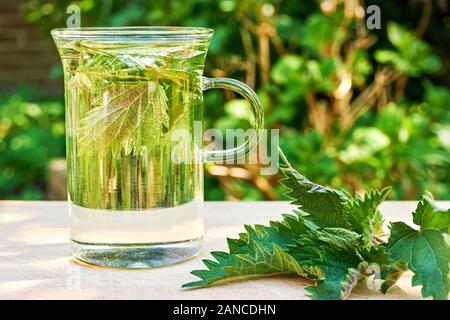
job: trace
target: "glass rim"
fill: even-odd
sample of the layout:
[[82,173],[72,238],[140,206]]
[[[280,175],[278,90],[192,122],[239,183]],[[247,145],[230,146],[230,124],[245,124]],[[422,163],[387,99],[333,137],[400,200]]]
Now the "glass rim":
[[187,41],[192,40],[205,40],[210,39],[214,32],[214,29],[205,27],[190,27],[168,26],[132,26],[128,27],[90,27],[68,28],[58,28],[51,30],[51,35],[56,38],[77,39],[90,39],[94,38],[99,39],[109,39],[118,40],[126,38],[141,39],[157,39],[161,40],[166,39],[175,39],[179,40],[182,39]]

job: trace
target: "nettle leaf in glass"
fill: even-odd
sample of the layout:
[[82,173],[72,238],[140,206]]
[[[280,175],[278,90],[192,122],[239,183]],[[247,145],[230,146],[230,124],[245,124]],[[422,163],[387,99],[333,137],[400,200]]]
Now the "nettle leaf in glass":
[[149,151],[168,130],[169,121],[167,97],[160,78],[170,64],[173,56],[160,58],[162,65],[158,69],[150,70],[131,57],[125,56],[115,56],[77,44],[81,54],[81,62],[75,76],[78,85],[84,86],[93,93],[94,97],[90,102],[90,109],[81,121],[79,136],[80,154],[88,154],[101,148],[103,149],[112,148],[115,155],[123,150],[125,154],[138,154],[144,145]]
[[[155,46],[151,48],[122,44],[115,46],[110,44],[106,45],[92,41],[83,40],[68,43],[64,52],[69,58],[63,60],[66,71],[66,88],[67,112],[79,113],[69,118],[68,132],[76,137],[68,140],[68,157],[76,157],[77,161],[69,161],[69,165],[77,165],[76,170],[69,170],[68,182],[71,199],[76,204],[91,208],[124,209],[152,207],[171,200],[181,204],[194,198],[194,189],[190,180],[182,178],[194,171],[188,163],[174,165],[169,152],[174,142],[169,140],[173,130],[182,129],[192,132],[193,119],[201,117],[193,106],[201,103],[200,81],[201,71],[206,53],[206,48],[188,49],[177,46]],[[173,170],[178,170],[176,183],[167,178],[173,176]],[[160,194],[150,193],[151,188],[165,191]],[[76,179],[79,183],[71,183],[72,179]],[[147,188],[138,187],[146,184]]]

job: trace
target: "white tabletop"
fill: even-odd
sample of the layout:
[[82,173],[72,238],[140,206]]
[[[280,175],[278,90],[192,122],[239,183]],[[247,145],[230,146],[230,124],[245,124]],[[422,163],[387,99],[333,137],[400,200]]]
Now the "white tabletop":
[[[209,251],[226,249],[226,237],[236,237],[239,232],[243,231],[243,224],[267,224],[269,220],[279,220],[281,213],[290,211],[293,207],[286,202],[205,202],[205,217],[206,229],[203,248],[200,255],[188,261],[167,267],[143,270],[119,270],[103,269],[77,263],[70,255],[68,220],[66,202],[50,202],[0,201],[0,299],[284,299],[307,299],[304,288],[309,281],[293,276],[271,277],[194,290],[181,289],[181,284],[197,279],[189,273],[195,269],[204,268],[201,259],[210,258]],[[411,273],[405,273],[396,286],[386,295],[366,288],[362,285],[354,290],[351,299],[420,299],[420,287],[411,287]],[[411,214],[417,202],[384,202],[380,209],[387,220],[411,222]],[[450,207],[450,201],[438,202],[441,207]]]

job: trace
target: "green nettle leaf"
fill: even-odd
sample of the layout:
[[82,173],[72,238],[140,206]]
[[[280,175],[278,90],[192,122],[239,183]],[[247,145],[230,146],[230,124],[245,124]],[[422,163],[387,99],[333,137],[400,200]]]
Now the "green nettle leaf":
[[88,95],[89,109],[84,117],[80,122],[80,127],[78,131],[79,147],[79,155],[90,154],[111,148],[114,154],[120,153],[122,149],[127,154],[138,154],[144,145],[149,151],[169,128],[168,99],[164,87],[163,80],[172,82],[185,81],[188,76],[186,72],[187,68],[174,60],[172,55],[162,56],[157,54],[151,59],[152,63],[144,66],[134,59],[132,55],[116,55],[106,52],[99,48],[76,42],[73,47],[80,52],[80,61],[74,72],[73,85],[78,87]]
[[430,193],[426,193],[422,198],[419,203],[417,208],[413,214],[413,222],[417,225],[424,229],[438,229],[448,233],[450,232],[450,210],[445,210],[440,208],[436,206],[433,200],[433,197]]
[[105,83],[105,80],[114,81],[120,80],[125,81],[127,80],[132,81],[144,79],[145,75],[145,69],[137,62],[130,57],[121,55],[114,55],[97,48],[88,46],[80,42],[75,42],[73,47],[80,52],[80,63],[77,67],[75,76],[80,80],[82,84],[89,86],[95,85],[97,80]]
[[346,229],[340,228],[326,228],[310,232],[316,234],[317,239],[328,244],[332,245],[337,248],[345,249],[358,248],[361,237],[358,233]]
[[378,206],[383,202],[390,190],[390,188],[386,188],[381,191],[372,191],[368,193],[363,197],[357,194],[354,200],[350,200],[347,204],[344,210],[344,214],[355,232],[362,234],[362,237],[365,244],[373,243],[374,238],[384,235],[383,226],[383,219],[381,214],[378,209]]
[[396,222],[391,224],[391,235],[388,244],[388,250],[394,259],[400,260],[406,262],[408,267],[415,273],[412,282],[413,285],[422,285],[422,295],[425,297],[431,296],[435,299],[447,299],[449,288],[449,278],[450,246],[448,242],[440,231],[435,229],[422,229],[419,231],[412,228],[402,222]]
[[348,235],[342,236],[342,231],[338,233],[334,230],[332,231],[321,231],[307,234],[296,241],[296,245],[289,247],[289,253],[301,264],[308,266],[313,266],[320,269],[325,276],[321,279],[317,279],[317,286],[309,286],[305,289],[311,294],[311,298],[316,299],[344,299],[363,276],[359,272],[354,272],[363,261],[362,257],[358,253],[353,244],[358,237]]
[[251,242],[248,244],[252,247],[253,251],[251,255],[237,255],[236,258],[238,262],[237,266],[226,267],[224,270],[230,277],[239,277],[247,275],[261,275],[266,274],[287,273],[298,274],[296,275],[307,277],[308,275],[307,268],[301,267],[299,263],[291,256],[274,243],[273,247],[273,251],[270,251],[266,248],[257,242]]
[[311,221],[320,225],[328,227],[346,227],[347,223],[343,218],[342,214],[345,204],[349,200],[347,194],[337,190],[321,186],[310,181],[291,167],[290,165],[283,165],[279,167],[287,177],[280,182],[291,190],[285,195],[294,200],[290,203],[300,206],[298,208],[308,214]]
[[[80,155],[92,152],[98,152],[99,149],[106,149],[110,147],[124,148],[130,151],[139,152],[142,145],[146,145],[149,150],[168,129],[169,120],[168,113],[167,98],[163,88],[159,83],[152,82],[138,83],[132,84],[113,84],[110,90],[105,91],[104,98],[100,105],[88,111],[86,116],[80,121],[79,140],[79,151]],[[120,153],[120,149],[114,151]]]
[[310,293],[310,297],[315,300],[331,300],[346,299],[350,294],[353,289],[358,283],[362,279],[366,277],[363,271],[365,263],[360,263],[361,266],[356,269],[349,267],[345,264],[339,265],[334,259],[328,266],[324,267],[326,276],[325,280],[319,280],[317,286],[309,286],[305,289]]
[[448,296],[449,259],[450,253],[449,247],[450,237],[447,233],[449,225],[449,212],[435,207],[430,194],[425,195],[414,213],[414,222],[422,227],[420,231],[415,230],[401,222],[391,223],[391,235],[388,243],[383,243],[379,236],[385,235],[382,231],[383,219],[378,209],[379,204],[384,200],[390,189],[368,192],[363,196],[357,195],[353,198],[349,194],[313,183],[292,168],[284,154],[279,150],[283,163],[280,167],[286,177],[282,182],[289,190],[287,194],[299,208],[292,214],[284,214],[282,222],[271,221],[269,227],[259,225],[253,226],[245,226],[246,232],[240,234],[238,239],[228,239],[229,252],[211,252],[216,261],[204,260],[207,270],[198,270],[191,272],[202,280],[183,285],[183,287],[200,287],[258,276],[281,274],[295,274],[315,281],[317,285],[305,287],[312,299],[345,299],[361,281],[372,276],[383,281],[380,290],[385,292],[394,285],[405,270],[409,269],[414,272],[413,285],[423,285],[423,296],[444,299]]
[[308,230],[307,226],[303,224],[301,217],[287,214],[282,222],[272,222],[270,227],[259,225],[253,227],[246,225],[246,233],[241,233],[239,239],[228,239],[229,253],[216,251],[210,253],[217,261],[207,260],[202,260],[209,270],[198,270],[191,272],[202,280],[182,285],[186,288],[193,287],[199,287],[262,275],[286,273],[287,274],[296,274],[305,277],[321,278],[323,276],[322,272],[319,268],[306,266],[304,267],[295,260],[286,250],[289,245],[293,245],[297,237]]
[[321,279],[316,279],[317,285],[305,288],[311,295],[311,299],[344,299],[349,296],[353,288],[363,280],[374,274],[380,278],[389,281],[389,286],[395,283],[404,270],[395,264],[383,247],[374,247],[368,248],[362,245],[359,239],[361,236],[349,230],[329,229],[325,229],[318,232],[315,231],[299,238],[294,246],[289,246],[288,251],[301,265],[308,266],[313,266],[320,269],[325,276]]
[[382,226],[383,220],[377,208],[385,198],[389,192],[391,188],[386,188],[380,192],[376,191],[372,191],[368,193],[363,197],[358,194],[354,199],[346,193],[333,189],[324,187],[313,183],[299,173],[284,159],[285,164],[279,166],[287,178],[280,181],[290,190],[286,195],[293,199],[292,204],[299,205],[299,209],[303,211],[308,215],[306,218],[323,227],[340,227],[349,229],[363,235],[362,239],[367,243],[372,242],[374,238],[383,234]]

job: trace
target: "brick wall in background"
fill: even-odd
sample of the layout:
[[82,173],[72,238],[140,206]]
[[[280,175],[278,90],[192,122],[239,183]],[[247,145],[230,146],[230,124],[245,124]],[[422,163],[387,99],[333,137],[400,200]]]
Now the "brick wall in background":
[[49,79],[51,68],[60,61],[55,47],[50,36],[46,36],[38,32],[35,27],[27,22],[20,8],[25,0],[0,0],[0,93],[6,94],[14,92],[15,88],[21,84],[27,83],[35,86],[51,95],[61,95],[63,91],[61,79]]

